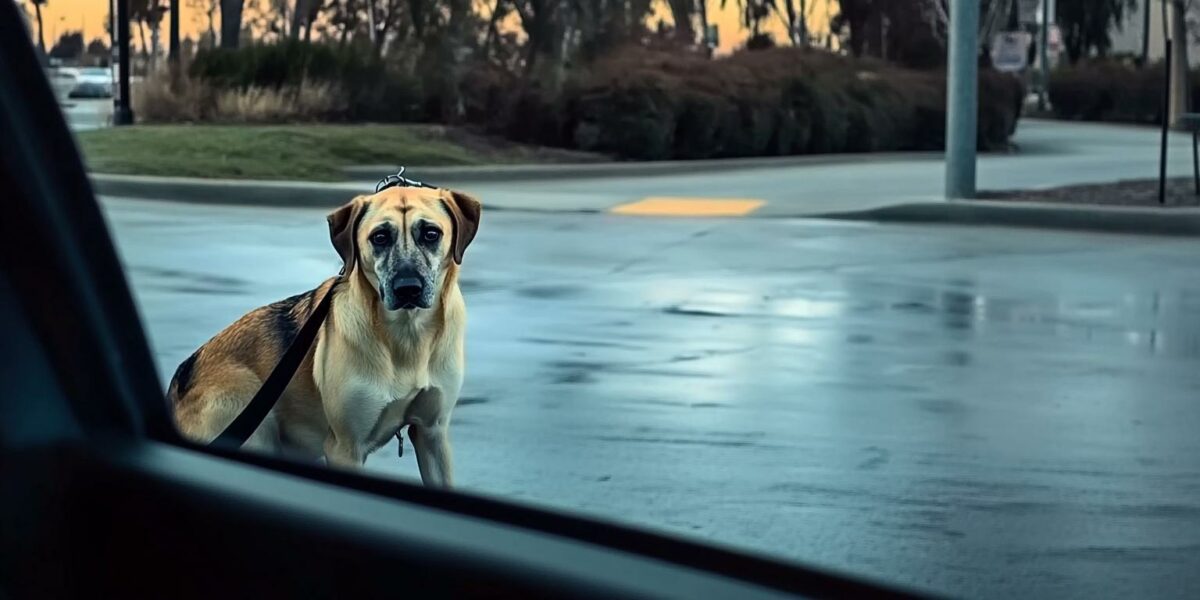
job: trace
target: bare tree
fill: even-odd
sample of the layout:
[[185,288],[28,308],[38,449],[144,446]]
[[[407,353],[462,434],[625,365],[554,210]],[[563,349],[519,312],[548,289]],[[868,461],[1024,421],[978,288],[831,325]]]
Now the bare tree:
[[[774,9],[774,0],[736,0],[739,10],[741,23],[750,33],[750,39],[754,40],[762,37],[762,25]],[[721,8],[725,8],[727,0],[721,0]],[[841,4],[846,5],[849,0],[844,0]]]
[[219,7],[218,0],[187,0],[186,6],[193,11],[193,19],[197,24],[201,24],[201,18],[206,19],[202,22],[206,27],[207,36],[209,40],[216,40],[215,20],[217,11]]
[[[789,43],[794,46],[807,46],[809,37],[807,19],[813,3],[812,0],[773,0],[770,5],[771,9],[778,15],[787,31]],[[782,3],[783,9],[779,8]]]
[[154,18],[153,14],[156,8],[155,0],[128,0],[129,19],[137,26],[140,43],[140,48],[144,56],[150,57],[150,48],[147,41],[145,32],[146,26]]
[[46,48],[44,38],[44,25],[41,7],[46,4],[47,0],[31,0],[35,10],[36,18],[38,25],[38,46],[43,56],[46,54]]
[[[980,11],[979,39],[988,44],[992,38],[1005,25],[1011,0],[980,0],[981,4]],[[949,7],[951,0],[918,0],[918,9],[926,20],[932,27],[933,34],[945,45],[949,31]]]
[[566,46],[566,12],[570,9],[566,0],[513,0],[513,6],[528,37],[526,44],[525,75],[549,90],[557,90],[563,79],[563,64]]
[[304,22],[304,18],[307,13],[307,0],[294,0],[294,4],[292,9],[288,37],[291,39],[298,39]]

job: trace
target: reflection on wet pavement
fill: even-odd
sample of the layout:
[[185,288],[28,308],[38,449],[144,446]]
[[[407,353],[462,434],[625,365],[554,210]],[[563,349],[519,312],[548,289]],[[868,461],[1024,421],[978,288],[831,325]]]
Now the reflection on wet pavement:
[[[467,255],[463,286],[470,312],[467,382],[453,428],[459,481],[471,490],[674,531],[960,596],[979,597],[1195,597],[1200,594],[1200,419],[1200,244],[1192,240],[1047,233],[1036,231],[856,225],[777,220],[701,221],[493,213]],[[165,377],[192,349],[245,311],[313,285],[338,269],[320,211],[274,211],[110,201],[108,209]],[[415,478],[413,454],[384,449],[367,463],[373,470]]]

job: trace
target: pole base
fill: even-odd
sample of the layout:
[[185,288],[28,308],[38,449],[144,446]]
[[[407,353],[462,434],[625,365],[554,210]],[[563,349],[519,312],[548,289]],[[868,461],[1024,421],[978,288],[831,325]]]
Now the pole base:
[[112,122],[113,126],[125,126],[134,124],[134,115],[132,109],[125,107],[120,107],[115,109],[112,115]]

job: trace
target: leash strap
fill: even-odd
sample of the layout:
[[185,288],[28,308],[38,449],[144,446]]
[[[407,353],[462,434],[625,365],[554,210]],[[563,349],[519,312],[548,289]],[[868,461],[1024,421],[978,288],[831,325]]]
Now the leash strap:
[[240,414],[212,441],[210,445],[237,448],[243,445],[261,424],[287,387],[315,340],[316,336],[328,313],[336,282],[326,292],[299,330],[296,336],[259,390]]

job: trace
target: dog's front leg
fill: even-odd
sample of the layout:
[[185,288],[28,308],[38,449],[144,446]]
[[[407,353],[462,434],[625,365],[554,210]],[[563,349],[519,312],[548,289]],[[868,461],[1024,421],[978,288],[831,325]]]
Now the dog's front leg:
[[325,440],[324,447],[327,465],[345,468],[358,468],[363,466],[366,457],[360,446],[349,436],[338,437],[331,428]]
[[429,426],[414,424],[409,426],[409,433],[415,452],[422,481],[427,487],[453,488],[452,453],[449,435],[448,419]]
[[380,406],[386,405],[386,401],[378,399],[387,395],[369,387],[355,386],[330,388],[330,393],[323,393],[323,406],[329,428],[324,444],[327,465],[345,468],[359,468],[364,465],[369,449],[367,445],[373,421],[371,417],[378,411]]

